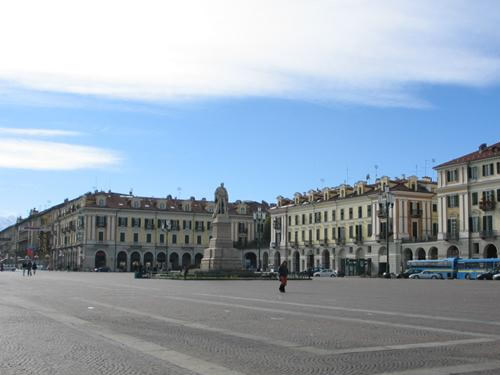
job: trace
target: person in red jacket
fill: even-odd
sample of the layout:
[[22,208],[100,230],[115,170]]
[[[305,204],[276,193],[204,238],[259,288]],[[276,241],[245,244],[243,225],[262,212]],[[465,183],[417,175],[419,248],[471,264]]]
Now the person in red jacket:
[[283,261],[278,270],[279,278],[280,282],[280,286],[279,288],[280,292],[285,293],[285,288],[287,284],[288,273],[287,262],[285,261]]

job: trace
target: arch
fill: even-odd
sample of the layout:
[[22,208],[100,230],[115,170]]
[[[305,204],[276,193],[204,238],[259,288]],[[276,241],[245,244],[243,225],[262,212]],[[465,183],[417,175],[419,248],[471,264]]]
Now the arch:
[[179,269],[179,256],[176,252],[172,252],[170,255],[169,260],[172,269],[175,270]]
[[417,260],[425,260],[426,258],[426,254],[424,249],[423,248],[419,248],[416,250]]
[[383,246],[379,248],[378,254],[379,258],[381,256],[386,256],[386,248]]
[[158,269],[162,270],[166,268],[166,254],[163,252],[159,252],[157,255],[157,265]]
[[365,255],[364,249],[360,247],[356,250],[356,254],[355,255],[356,259],[364,259]]
[[293,267],[292,271],[297,273],[300,272],[300,254],[298,251],[294,251],[293,256]]
[[184,253],[182,257],[182,268],[185,268],[191,265],[191,255],[188,253]]
[[280,266],[281,262],[281,256],[279,251],[276,251],[274,255],[274,267],[276,268]]
[[203,254],[199,253],[198,252],[195,256],[195,263],[196,267],[200,267],[203,256]]
[[104,251],[100,250],[96,252],[95,257],[95,268],[105,267],[106,265],[106,254]]
[[130,263],[130,270],[134,272],[138,270],[141,265],[141,256],[139,252],[134,252],[131,254]]
[[459,250],[456,246],[452,245],[454,246],[450,246],[447,251],[447,257],[450,258],[458,258],[459,256]]
[[405,269],[407,266],[407,262],[411,260],[413,260],[413,253],[411,249],[409,248],[405,248],[403,252],[403,264]]
[[322,253],[322,267],[326,269],[329,269],[330,267],[330,253],[326,248]]
[[120,251],[117,256],[117,263],[116,268],[119,270],[123,272],[127,271],[127,253],[124,251]]
[[431,247],[428,252],[428,259],[434,260],[438,259],[438,249],[435,247]]
[[246,252],[244,258],[245,265],[245,269],[256,269],[257,267],[257,257],[255,253],[251,252]]
[[492,244],[489,244],[485,247],[484,252],[484,258],[497,258],[498,256],[498,252],[496,246]]
[[262,258],[262,267],[265,272],[268,268],[269,260],[269,256],[267,252],[264,252]]
[[147,269],[152,268],[154,264],[154,257],[152,253],[150,252],[146,252],[144,255],[144,261],[143,263],[146,268]]

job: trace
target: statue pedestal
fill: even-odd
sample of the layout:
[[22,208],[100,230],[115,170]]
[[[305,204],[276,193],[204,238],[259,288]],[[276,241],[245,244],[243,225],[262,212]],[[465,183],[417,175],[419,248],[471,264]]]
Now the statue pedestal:
[[228,216],[219,215],[214,220],[212,224],[212,237],[209,244],[209,248],[204,250],[204,256],[202,259],[200,267],[202,271],[231,271],[242,270],[241,254],[238,250],[234,249],[231,234],[231,222]]

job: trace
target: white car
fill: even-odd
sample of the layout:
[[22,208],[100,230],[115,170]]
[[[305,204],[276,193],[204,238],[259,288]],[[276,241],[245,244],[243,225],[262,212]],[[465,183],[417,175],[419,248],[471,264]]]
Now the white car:
[[331,269],[323,269],[319,271],[314,273],[313,276],[314,277],[336,277],[337,275],[336,271],[335,271]]
[[441,274],[431,271],[421,271],[423,272],[413,274],[408,277],[411,279],[441,279],[443,278]]
[[495,280],[500,280],[500,273],[496,273],[498,274],[493,275],[492,279]]

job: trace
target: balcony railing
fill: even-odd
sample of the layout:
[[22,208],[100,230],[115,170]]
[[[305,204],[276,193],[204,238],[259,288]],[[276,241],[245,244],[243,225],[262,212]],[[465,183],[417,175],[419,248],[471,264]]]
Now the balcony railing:
[[271,248],[275,249],[277,247],[275,242],[271,242],[270,246],[271,244]]
[[195,231],[198,232],[203,232],[205,230],[204,227],[198,226],[199,227],[195,226]]
[[238,231],[239,234],[247,234],[248,232],[248,228],[239,228]]
[[422,215],[422,210],[418,208],[415,208],[411,209],[411,217],[414,218],[420,218]]
[[360,244],[363,243],[363,237],[361,236],[356,236],[354,240],[354,241],[356,244]]
[[459,233],[457,232],[447,232],[449,233],[444,233],[444,240],[447,241],[455,241],[459,240]]
[[312,247],[312,240],[305,240],[304,243],[306,247]]
[[496,231],[492,230],[485,230],[480,232],[480,237],[483,239],[493,239],[497,237]]
[[281,223],[278,221],[274,221],[273,224],[273,228],[276,230],[280,230],[281,228]]
[[386,218],[387,216],[387,211],[385,209],[381,209],[383,210],[379,210],[377,213],[377,216],[380,218]]
[[295,248],[299,247],[298,246],[298,243],[294,241],[290,242],[290,247]]
[[480,209],[484,211],[491,211],[495,209],[496,202],[493,200],[481,200],[479,204]]
[[328,247],[329,240],[327,239],[323,240],[320,240],[320,246],[326,247],[327,245]]
[[345,243],[345,239],[344,237],[340,237],[336,239],[336,244],[339,245],[344,245]]

